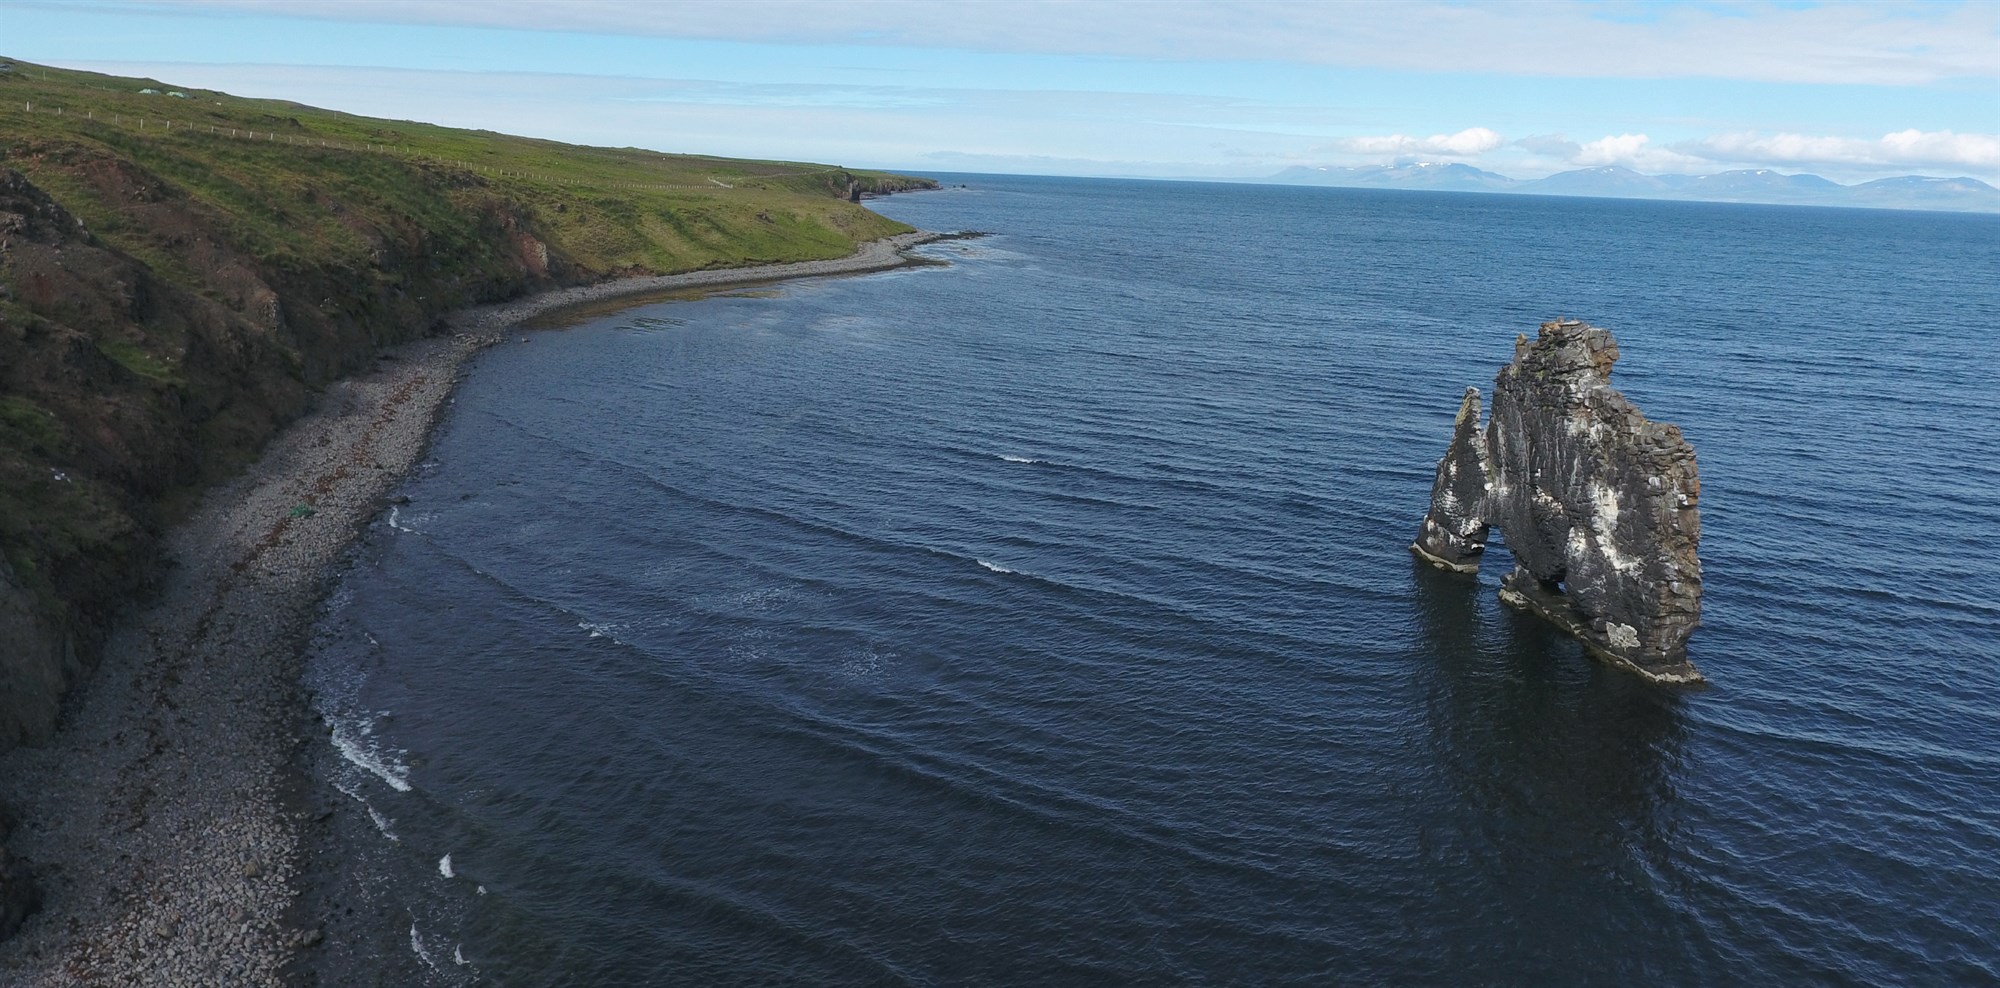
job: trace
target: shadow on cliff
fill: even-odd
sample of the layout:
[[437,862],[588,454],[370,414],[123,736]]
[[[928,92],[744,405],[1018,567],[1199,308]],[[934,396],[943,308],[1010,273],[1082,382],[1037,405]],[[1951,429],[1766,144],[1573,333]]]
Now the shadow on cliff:
[[[1438,873],[1456,875],[1436,889],[1446,913],[1508,927],[1506,944],[1465,941],[1451,968],[1509,979],[1589,969],[1592,951],[1625,950],[1618,931],[1676,925],[1670,899],[1677,816],[1674,783],[1687,730],[1680,696],[1588,658],[1579,643],[1544,621],[1495,604],[1492,580],[1445,572],[1412,560],[1412,600],[1419,636],[1414,653],[1417,702],[1423,705],[1422,733],[1441,806],[1421,840],[1421,853],[1436,860]],[[1503,573],[1512,563],[1502,549],[1488,563]],[[1602,911],[1605,901],[1620,902],[1619,911]]]

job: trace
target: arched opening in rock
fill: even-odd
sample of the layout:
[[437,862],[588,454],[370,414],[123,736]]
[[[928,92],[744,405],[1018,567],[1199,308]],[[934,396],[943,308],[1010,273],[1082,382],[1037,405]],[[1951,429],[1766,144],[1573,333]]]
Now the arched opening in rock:
[[[1685,658],[1684,643],[1698,623],[1700,584],[1698,497],[1700,490],[1693,449],[1675,427],[1649,421],[1608,382],[1618,350],[1608,331],[1574,320],[1545,322],[1535,342],[1517,337],[1515,359],[1496,376],[1492,413],[1481,432],[1481,400],[1476,387],[1464,390],[1449,446],[1432,480],[1432,502],[1411,549],[1433,565],[1460,573],[1477,572],[1482,549],[1494,541],[1507,543],[1517,566],[1502,582],[1502,600],[1539,613],[1592,645],[1593,650],[1660,682],[1698,682],[1701,676]],[[1579,592],[1567,588],[1569,564],[1579,565]]]

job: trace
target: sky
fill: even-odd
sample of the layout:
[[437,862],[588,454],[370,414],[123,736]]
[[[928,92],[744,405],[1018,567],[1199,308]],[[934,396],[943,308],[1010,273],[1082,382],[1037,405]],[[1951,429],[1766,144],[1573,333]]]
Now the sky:
[[1970,176],[2000,185],[2000,1],[1901,3],[1280,2],[1276,0],[1034,0],[939,2],[912,0],[195,0],[0,0],[0,56],[157,79],[172,85],[278,98],[369,115],[490,129],[578,143],[903,170],[1163,177],[1258,178],[1295,166],[1460,162],[1522,179],[1602,164],[1693,175],[1747,167],[1811,172],[1846,183],[1899,174]]

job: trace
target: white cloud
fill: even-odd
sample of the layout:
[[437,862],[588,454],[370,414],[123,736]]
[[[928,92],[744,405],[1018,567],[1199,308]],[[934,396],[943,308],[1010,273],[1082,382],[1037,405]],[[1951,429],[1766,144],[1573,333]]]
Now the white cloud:
[[1581,145],[1560,134],[1540,134],[1522,138],[1514,141],[1514,145],[1534,154],[1552,156],[1565,161],[1573,160],[1582,150]]
[[1505,140],[1496,131],[1482,127],[1471,127],[1452,134],[1441,134],[1423,138],[1399,134],[1345,138],[1333,142],[1327,149],[1349,154],[1374,155],[1427,155],[1449,157],[1473,157],[1501,146]]
[[1573,162],[1584,166],[1619,164],[1624,164],[1636,159],[1646,148],[1650,140],[1646,134],[1625,134],[1613,136],[1608,136],[1582,144],[1572,158]]
[[769,43],[870,45],[1188,60],[1256,60],[1371,68],[1587,78],[1716,78],[1836,84],[1925,85],[1947,79],[2000,79],[2000,4],[1840,3],[1810,6],[1677,4],[1629,8],[1582,2],[1391,2],[1301,3],[1282,0],[1132,0],[1117,3],[1056,0],[970,0],[954,3],[913,3],[894,0],[765,0],[750,7],[739,0],[570,0],[557,4],[527,0],[174,0],[152,8],[402,23],[443,24]]
[[1990,173],[2000,169],[2000,135],[1956,133],[1950,130],[1927,132],[1909,129],[1888,134],[1876,140],[1783,133],[1766,135],[1754,133],[1725,134],[1675,145],[1675,149],[1710,161],[1812,167],[1962,169]]
[[1773,168],[1811,171],[1836,180],[1857,181],[1894,173],[1957,173],[1993,181],[2000,176],[2000,135],[1906,129],[1874,139],[1782,133],[1728,133],[1661,144],[1642,133],[1621,133],[1578,144],[1562,134],[1531,135],[1508,143],[1507,162],[1489,165],[1513,175],[1512,166],[1519,166],[1523,175],[1578,167],[1621,166],[1648,173],[1708,173],[1735,168]]
[[1627,134],[1607,136],[1581,144],[1569,163],[1586,167],[1614,165],[1649,173],[1694,171],[1710,164],[1707,160],[1674,150],[1653,145],[1647,134]]

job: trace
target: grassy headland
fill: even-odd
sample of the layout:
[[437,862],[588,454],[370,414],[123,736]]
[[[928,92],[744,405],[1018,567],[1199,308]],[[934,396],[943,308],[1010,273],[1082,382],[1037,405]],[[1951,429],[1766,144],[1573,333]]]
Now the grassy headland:
[[161,83],[10,62],[0,73],[0,632],[38,643],[20,668],[0,668],[0,750],[47,731],[58,695],[88,662],[93,629],[146,582],[153,565],[153,537],[192,493],[239,468],[326,383],[368,364],[380,347],[437,330],[450,310],[607,278],[846,256],[860,243],[908,229],[849,202],[849,194],[935,187],[927,180],[813,164],[738,160],[590,147],[342,113]]

